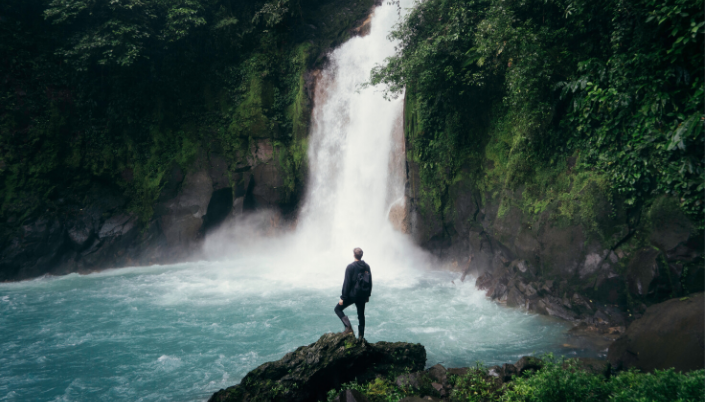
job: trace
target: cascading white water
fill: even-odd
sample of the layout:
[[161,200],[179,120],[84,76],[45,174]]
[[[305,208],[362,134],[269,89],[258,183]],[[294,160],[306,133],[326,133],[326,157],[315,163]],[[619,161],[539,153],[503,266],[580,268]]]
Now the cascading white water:
[[[74,274],[0,286],[0,400],[105,400],[182,401],[205,400],[216,390],[235,384],[254,367],[319,338],[324,333],[343,329],[333,310],[340,291],[345,267],[352,259],[352,247],[360,246],[372,268],[375,286],[367,311],[367,340],[373,343],[380,340],[419,342],[427,346],[427,365],[442,363],[448,366],[472,365],[478,360],[490,364],[507,362],[532,352],[559,352],[565,326],[547,319],[500,307],[486,300],[470,283],[460,283],[457,273],[428,270],[433,267],[427,255],[412,244],[406,236],[392,229],[387,216],[391,206],[403,202],[403,143],[401,139],[401,101],[386,102],[373,87],[357,92],[372,67],[394,52],[394,45],[385,38],[399,16],[397,7],[385,4],[375,9],[369,36],[353,38],[331,54],[331,61],[318,82],[310,141],[310,184],[296,232],[285,236],[261,238],[252,231],[255,215],[206,238],[205,253],[217,261],[122,269],[82,276]],[[355,323],[354,307],[348,312]]]
[[[329,57],[329,64],[320,74],[316,87],[309,150],[310,183],[300,217],[296,235],[309,253],[341,255],[338,264],[344,265],[343,259],[349,259],[353,247],[362,247],[366,258],[380,269],[374,269],[376,277],[392,280],[404,276],[426,259],[423,253],[412,245],[407,238],[393,229],[387,217],[392,203],[403,204],[404,180],[401,174],[404,170],[403,149],[403,137],[401,122],[403,108],[402,99],[386,101],[379,88],[361,87],[368,79],[372,68],[394,54],[394,44],[387,37],[394,25],[398,22],[405,7],[411,6],[411,1],[403,1],[400,8],[389,3],[376,8],[372,17],[369,35],[354,37],[334,51]],[[339,268],[334,270],[338,281]]]
[[328,67],[321,73],[317,83],[309,148],[310,182],[305,205],[301,213],[300,234],[316,241],[321,247],[350,249],[352,245],[358,245],[376,255],[382,255],[391,238],[397,240],[387,219],[390,203],[402,196],[404,183],[400,180],[390,180],[390,161],[395,142],[394,134],[401,129],[402,100],[386,101],[376,88],[361,89],[361,85],[368,80],[371,69],[394,53],[394,44],[386,38],[399,16],[398,10],[390,4],[376,8],[372,19],[370,33],[362,37],[354,37],[332,53]]

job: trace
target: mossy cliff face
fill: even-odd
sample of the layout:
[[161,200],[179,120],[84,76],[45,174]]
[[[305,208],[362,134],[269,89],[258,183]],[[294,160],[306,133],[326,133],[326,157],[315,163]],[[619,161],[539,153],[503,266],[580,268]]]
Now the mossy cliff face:
[[[618,327],[644,312],[647,304],[703,290],[702,232],[683,211],[674,197],[662,195],[636,213],[628,210],[624,200],[615,197],[609,181],[599,172],[576,169],[580,159],[580,152],[557,159],[550,168],[520,167],[512,159],[512,136],[507,133],[507,127],[496,123],[488,124],[484,152],[465,162],[439,192],[439,180],[429,180],[434,171],[418,154],[426,151],[415,146],[415,138],[424,134],[416,124],[414,113],[418,107],[413,89],[406,94],[405,123],[408,174],[407,199],[409,230],[416,242],[448,262],[455,270],[480,278],[477,285],[488,292],[488,296],[503,303],[575,321],[591,318],[600,310],[606,327]],[[615,317],[610,317],[612,305],[622,306]],[[440,172],[437,177],[445,177],[446,172]]]
[[[525,261],[537,275],[532,281],[554,281],[561,286],[550,295],[562,298],[588,294],[606,303],[632,306],[702,289],[703,199],[705,129],[703,123],[702,46],[705,27],[695,16],[702,4],[692,0],[660,2],[637,0],[625,8],[623,1],[500,1],[427,0],[417,5],[391,35],[400,42],[396,54],[371,72],[371,83],[386,85],[388,96],[405,96],[404,121],[408,167],[410,229],[418,242],[466,271],[471,254],[470,272],[489,273],[505,288],[512,274],[519,261]],[[507,288],[496,295],[505,299]]]
[[0,7],[0,58],[5,61],[0,67],[0,200],[0,281],[29,278],[48,273],[84,272],[118,266],[173,262],[194,256],[205,233],[242,211],[266,208],[288,217],[297,208],[305,181],[308,124],[310,116],[313,74],[325,61],[325,53],[351,36],[373,8],[373,0],[232,1],[165,3],[150,0],[129,6],[122,3],[95,4],[81,0],[57,1],[4,2]]

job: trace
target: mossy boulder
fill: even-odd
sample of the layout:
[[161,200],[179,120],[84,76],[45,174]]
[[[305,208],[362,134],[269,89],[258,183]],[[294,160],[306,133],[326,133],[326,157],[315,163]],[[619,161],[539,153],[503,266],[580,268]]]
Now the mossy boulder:
[[370,344],[365,341],[359,342],[351,335],[329,333],[324,335],[316,342],[310,345],[301,347],[287,354],[280,360],[263,364],[247,374],[238,385],[216,392],[208,401],[213,402],[255,401],[259,400],[276,401],[309,401],[324,400],[328,390],[339,387],[341,384],[355,380],[362,382],[368,381],[379,375],[387,375],[406,370],[413,371],[423,370],[426,360],[426,352],[424,347],[419,344],[381,342]]

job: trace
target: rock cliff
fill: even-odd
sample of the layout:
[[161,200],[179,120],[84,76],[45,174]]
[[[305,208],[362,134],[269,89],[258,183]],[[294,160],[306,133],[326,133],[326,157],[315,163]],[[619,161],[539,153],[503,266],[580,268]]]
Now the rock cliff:
[[[453,270],[477,278],[477,287],[487,291],[487,296],[502,303],[574,321],[590,317],[596,322],[603,321],[611,326],[623,326],[625,321],[641,315],[649,304],[661,301],[673,295],[682,295],[703,290],[703,233],[678,209],[678,201],[663,195],[637,217],[627,217],[621,205],[608,199],[607,193],[594,188],[581,190],[570,200],[544,200],[543,210],[538,213],[524,209],[526,202],[521,190],[510,191],[500,188],[478,188],[478,182],[469,175],[461,175],[449,190],[444,204],[439,210],[423,204],[426,190],[421,183],[418,164],[409,158],[407,162],[407,213],[410,224],[408,231],[420,245],[446,261]],[[580,216],[568,217],[565,210],[585,208],[589,201],[590,224]],[[622,311],[613,310],[618,305]]]
[[247,374],[238,385],[216,392],[208,402],[225,402],[265,400],[270,401],[315,401],[324,399],[328,390],[338,387],[342,384],[354,380],[365,382],[372,380],[378,375],[386,375],[395,371],[415,371],[422,370],[426,361],[425,348],[420,344],[378,342],[373,344],[357,341],[352,335],[332,334],[325,334],[316,342],[310,345],[301,347],[286,355],[279,361],[266,363]]

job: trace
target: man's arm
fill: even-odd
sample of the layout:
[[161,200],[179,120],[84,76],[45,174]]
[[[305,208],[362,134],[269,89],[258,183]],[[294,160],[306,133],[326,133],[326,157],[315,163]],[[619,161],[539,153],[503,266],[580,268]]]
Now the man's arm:
[[352,271],[350,266],[346,267],[344,282],[342,289],[341,298],[340,296],[341,301],[345,301],[346,296],[349,292],[349,288],[351,283],[350,277],[351,275],[351,271]]

